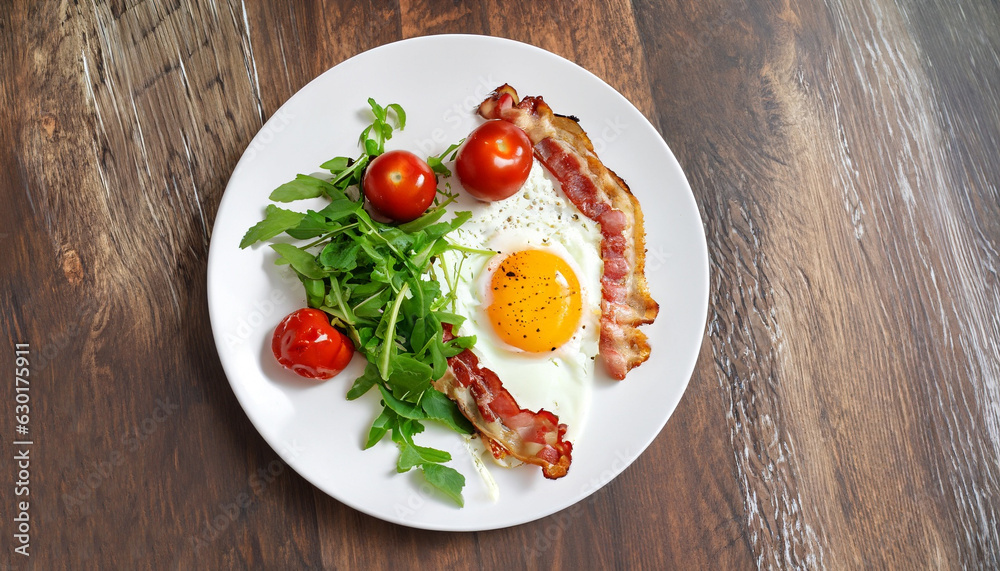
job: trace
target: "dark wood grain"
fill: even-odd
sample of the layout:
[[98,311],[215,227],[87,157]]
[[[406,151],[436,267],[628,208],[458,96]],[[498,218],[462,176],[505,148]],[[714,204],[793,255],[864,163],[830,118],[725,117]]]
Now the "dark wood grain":
[[[713,310],[710,331],[718,378],[728,409],[749,534],[760,565],[792,565],[803,561],[841,567],[996,565],[996,473],[993,453],[996,449],[996,278],[996,191],[986,179],[999,168],[995,157],[962,158],[951,116],[971,113],[980,118],[976,137],[995,138],[999,124],[985,101],[997,98],[996,40],[946,49],[918,44],[921,34],[940,33],[938,18],[947,15],[970,30],[996,31],[996,13],[967,14],[938,8],[874,4],[867,6],[788,4],[767,6],[708,6],[681,29],[697,30],[696,48],[679,59],[668,50],[648,50],[659,107],[666,116],[696,100],[708,100],[716,113],[678,113],[660,122],[699,196],[713,250]],[[684,20],[685,10],[660,10],[642,22]],[[949,69],[950,81],[933,83],[928,76],[934,68]],[[968,195],[988,197],[980,208],[969,208]],[[968,106],[969,86],[978,83],[973,106]]]
[[[0,220],[3,362],[12,364],[13,343],[32,344],[32,557],[13,554],[14,471],[7,459],[0,480],[1,564],[13,568],[729,568],[995,568],[1000,566],[1000,253],[1000,11],[993,1],[753,2],[510,2],[479,6],[436,0],[260,4],[174,1],[0,5]],[[625,95],[657,126],[685,169],[701,210],[711,257],[710,315],[703,350],[686,395],[662,434],[630,469],[578,506],[518,528],[467,534],[435,533],[396,526],[356,512],[317,490],[282,462],[255,431],[229,388],[210,337],[205,284],[207,250],[219,201],[234,164],[264,121],[310,79],[351,56],[394,40],[433,33],[493,34],[532,43],[583,65]],[[2,457],[12,458],[14,385],[1,388]]]

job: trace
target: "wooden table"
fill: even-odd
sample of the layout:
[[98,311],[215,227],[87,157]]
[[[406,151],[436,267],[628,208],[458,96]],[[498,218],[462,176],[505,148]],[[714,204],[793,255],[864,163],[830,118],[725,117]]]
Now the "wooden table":
[[[163,2],[30,4],[0,7],[2,326],[4,336],[0,514],[4,568],[508,568],[996,568],[1000,563],[1000,68],[1000,13],[995,2],[962,0],[727,2],[504,2],[477,8],[450,2],[334,2],[279,8],[241,2],[169,0]],[[249,423],[224,376],[209,328],[205,283],[207,250],[220,197],[235,163],[263,122],[310,79],[354,54],[403,37],[456,32],[505,36],[546,48],[591,70],[625,95],[657,126],[684,168],[700,206],[711,259],[710,310],[700,360],[680,407],[645,455],[568,518],[559,514],[511,529],[478,533],[437,533],[400,527],[363,515],[323,494],[282,463]],[[15,434],[15,343],[30,344],[30,435]],[[31,436],[29,497],[16,494],[15,440]],[[14,553],[18,501],[30,500],[30,559]]]

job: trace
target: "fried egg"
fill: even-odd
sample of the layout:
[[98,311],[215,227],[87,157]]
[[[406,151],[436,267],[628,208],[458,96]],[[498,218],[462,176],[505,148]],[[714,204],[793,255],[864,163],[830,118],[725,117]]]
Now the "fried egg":
[[455,243],[472,249],[491,250],[496,255],[445,253],[437,270],[444,289],[452,288],[455,294],[454,312],[467,317],[457,333],[478,337],[473,351],[485,367],[494,370],[523,409],[552,411],[567,428],[566,437],[575,444],[585,422],[590,403],[599,338],[602,262],[600,255],[600,226],[583,215],[561,191],[559,184],[537,160],[520,192],[505,200],[485,204],[466,196],[454,209],[472,211],[472,218],[448,237]]

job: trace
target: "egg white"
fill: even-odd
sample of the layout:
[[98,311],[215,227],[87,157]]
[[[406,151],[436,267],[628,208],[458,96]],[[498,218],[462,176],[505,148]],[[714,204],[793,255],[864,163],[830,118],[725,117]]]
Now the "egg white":
[[[449,236],[452,241],[467,247],[498,252],[496,256],[469,254],[464,258],[454,251],[444,254],[438,274],[444,287],[449,288],[441,273],[446,271],[455,289],[456,299],[453,311],[468,318],[459,330],[460,335],[474,335],[478,338],[473,350],[484,366],[494,371],[521,407],[532,410],[544,409],[556,414],[561,422],[567,425],[567,438],[576,444],[590,406],[599,338],[602,262],[600,255],[600,226],[584,216],[561,191],[559,184],[536,160],[527,181],[517,195],[501,201],[486,203],[465,197],[454,209],[472,211],[472,218]],[[561,257],[574,271],[580,283],[583,309],[581,320],[572,338],[553,352],[531,353],[506,345],[495,332],[485,310],[491,301],[490,283],[492,271],[507,254],[526,249],[545,250]]]

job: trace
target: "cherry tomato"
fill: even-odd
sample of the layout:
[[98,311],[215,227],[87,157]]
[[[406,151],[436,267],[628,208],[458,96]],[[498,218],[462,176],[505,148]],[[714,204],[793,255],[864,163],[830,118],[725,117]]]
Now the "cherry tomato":
[[456,162],[456,172],[462,185],[471,194],[482,201],[495,201],[507,198],[515,194],[523,185],[527,179],[533,162],[531,142],[523,130],[511,123],[503,120],[491,120],[480,126],[471,133],[457,155]]
[[318,309],[302,308],[286,316],[276,328],[272,341],[272,350],[279,363],[303,377],[314,379],[329,379],[344,369],[351,360],[355,350],[350,339],[332,326],[327,315]]
[[364,193],[373,208],[379,213],[397,222],[406,222],[414,220],[424,213],[432,203],[435,196],[437,183],[435,174],[426,162],[411,152],[400,150],[386,152],[372,160],[368,166],[362,182]]

